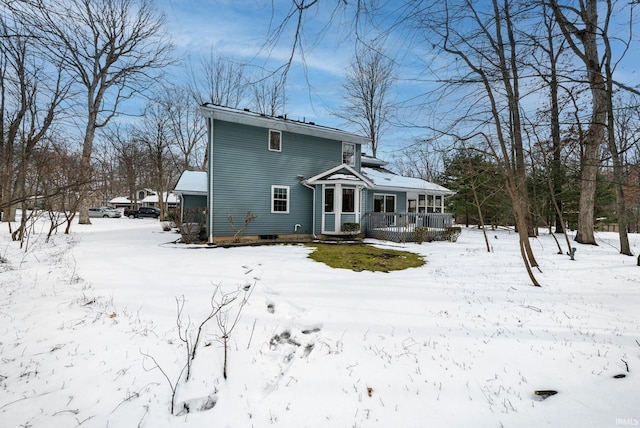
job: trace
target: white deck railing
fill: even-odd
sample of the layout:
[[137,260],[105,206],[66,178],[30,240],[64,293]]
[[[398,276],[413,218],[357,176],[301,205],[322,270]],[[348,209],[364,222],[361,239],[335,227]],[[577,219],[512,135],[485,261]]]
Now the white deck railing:
[[424,241],[442,239],[447,236],[447,231],[453,224],[453,215],[446,213],[385,213],[371,212],[365,214],[365,220],[364,231],[367,237],[397,242],[409,242]]

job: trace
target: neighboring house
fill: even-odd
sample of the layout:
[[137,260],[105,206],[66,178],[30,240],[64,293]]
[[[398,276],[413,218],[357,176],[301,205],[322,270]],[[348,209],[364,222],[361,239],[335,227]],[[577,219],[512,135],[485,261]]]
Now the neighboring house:
[[[178,195],[173,193],[163,192],[163,201],[165,205],[166,209],[173,209],[178,208],[180,202]],[[140,206],[149,207],[153,207],[160,208],[159,196],[156,192],[152,192],[139,201]]]
[[[129,197],[117,197],[107,201],[110,205],[116,208],[128,208],[134,206],[153,207],[160,208],[158,194],[150,189],[136,190],[137,202],[135,203],[132,202]],[[163,195],[163,200],[167,209],[173,209],[178,208],[180,201],[177,194],[164,192]]]
[[[365,137],[311,123],[206,104],[199,108],[207,123],[208,145],[208,164],[206,173],[185,171],[174,190],[182,199],[184,207],[197,208],[206,213],[207,236],[210,244],[243,237],[253,239],[297,239],[351,235],[375,229],[412,228],[419,226],[444,227],[451,224],[453,218],[444,212],[444,197],[454,192],[423,180],[402,177],[385,170],[383,161],[361,155],[361,146],[370,143]],[[429,216],[439,220],[435,223],[426,220]]]
[[131,206],[131,202],[129,198],[127,197],[116,197],[108,201],[109,205],[115,208],[127,208]]
[[151,189],[147,188],[143,188],[145,189],[140,189],[135,191],[135,203],[140,204],[142,200],[151,195],[155,195],[157,193]]

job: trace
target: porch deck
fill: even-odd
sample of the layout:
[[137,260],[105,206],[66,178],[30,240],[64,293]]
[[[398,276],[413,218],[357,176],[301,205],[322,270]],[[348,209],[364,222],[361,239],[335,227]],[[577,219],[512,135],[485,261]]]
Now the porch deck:
[[370,212],[365,214],[365,231],[366,236],[371,238],[396,242],[419,242],[448,239],[450,234],[448,228],[453,227],[453,218],[452,214],[442,213],[386,213]]

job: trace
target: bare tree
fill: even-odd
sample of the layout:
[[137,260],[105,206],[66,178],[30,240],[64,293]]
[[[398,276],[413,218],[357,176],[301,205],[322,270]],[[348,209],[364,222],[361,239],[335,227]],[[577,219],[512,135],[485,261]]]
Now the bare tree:
[[78,190],[83,183],[80,182],[79,153],[62,139],[53,139],[49,144],[46,149],[38,150],[35,158],[34,173],[41,177],[39,181],[44,207],[49,213],[51,225],[50,234],[62,224],[66,224],[64,234],[70,233],[71,224],[76,215],[80,200]]
[[[598,8],[596,0],[587,0],[579,2],[578,8],[564,8],[555,0],[550,0],[554,15],[570,47],[578,57],[585,65],[592,98],[591,120],[584,140],[580,200],[578,227],[575,240],[580,243],[596,245],[594,233],[594,213],[597,171],[600,165],[599,158],[600,147],[605,140],[607,124],[608,98],[605,77],[602,72],[602,65],[598,45],[599,24],[598,19]],[[567,16],[567,11],[573,15],[570,20]],[[578,28],[577,25],[583,25],[585,28]]]
[[[624,149],[620,147],[617,141],[615,133],[614,94],[614,71],[616,66],[613,62],[613,54],[611,40],[609,33],[610,22],[613,15],[613,6],[611,0],[606,0],[607,8],[605,22],[601,37],[604,43],[604,67],[607,86],[608,103],[607,104],[607,141],[613,167],[613,172],[614,184],[616,192],[616,200],[618,216],[618,227],[620,246],[620,253],[629,256],[633,255],[629,242],[628,233],[628,226],[626,214],[626,204],[624,191],[625,177],[623,161]],[[628,50],[631,42],[631,34],[629,34],[629,39],[624,43]]]
[[215,56],[212,48],[209,56],[201,58],[197,66],[191,66],[190,75],[190,81],[189,85],[191,94],[198,104],[211,103],[228,107],[237,108],[245,99],[247,88],[247,83],[245,69],[244,65],[227,58],[219,57]]
[[444,168],[444,159],[443,154],[445,150],[439,149],[429,141],[420,138],[415,144],[400,151],[399,155],[392,157],[391,162],[391,168],[400,175],[419,178],[429,181],[435,181]]
[[[622,162],[624,169],[624,191],[626,210],[624,214],[629,232],[640,232],[640,123],[640,113],[637,108],[638,104],[637,97],[619,97],[616,104],[619,106],[615,112],[615,138],[618,143]],[[618,216],[624,215],[618,212]]]
[[[427,36],[434,47],[453,60],[453,75],[446,80],[445,88],[449,91],[459,88],[465,92],[464,99],[468,109],[457,111],[457,117],[465,120],[455,120],[454,127],[443,132],[455,135],[459,141],[466,142],[479,139],[490,152],[503,173],[506,189],[512,202],[515,222],[520,238],[520,248],[524,264],[533,285],[540,286],[531,269],[538,266],[528,238],[535,233],[532,227],[526,176],[525,151],[523,140],[522,97],[520,92],[523,45],[516,30],[515,22],[523,22],[522,11],[509,2],[500,3],[495,0],[483,6],[466,0],[426,5],[419,4],[411,11],[413,19]],[[469,130],[466,135],[462,133],[465,126]],[[479,97],[471,101],[472,94]]]
[[143,174],[148,168],[148,158],[146,155],[145,148],[136,141],[133,127],[114,126],[110,126],[104,129],[103,138],[114,148],[117,165],[117,174],[122,183],[121,187],[122,191],[128,195],[131,202],[130,208],[134,208],[137,202],[137,193],[138,187],[143,181]]
[[98,138],[97,143],[94,147],[93,166],[93,183],[94,193],[99,199],[100,206],[106,206],[112,198],[121,194],[121,182],[119,179],[119,164],[118,153],[112,144]]
[[[568,44],[576,56],[584,65],[591,94],[591,119],[584,143],[584,156],[582,164],[582,174],[579,217],[576,241],[583,243],[597,245],[593,234],[595,217],[594,212],[595,200],[596,176],[600,165],[597,161],[602,144],[606,142],[611,157],[619,218],[620,253],[627,255],[632,255],[627,235],[626,212],[623,183],[624,179],[623,167],[620,157],[620,151],[616,144],[614,125],[614,85],[637,92],[625,85],[614,81],[614,72],[616,65],[609,32],[614,14],[614,3],[610,0],[605,1],[606,7],[602,8],[596,0],[583,0],[576,6],[561,5],[555,0],[551,0],[550,4],[560,28]],[[621,58],[625,55],[631,43],[633,31],[629,30],[627,40],[618,35],[615,39],[623,44]],[[633,7],[629,5],[629,22],[632,23]],[[604,53],[598,52],[602,46]]]
[[[85,109],[81,164],[81,172],[86,182],[90,176],[92,152],[96,130],[108,124],[111,119],[123,111],[123,103],[156,81],[162,68],[170,63],[171,45],[163,32],[164,18],[156,11],[151,0],[17,0],[11,5],[29,18],[32,36],[40,40],[50,56],[72,76],[85,98],[83,104]],[[86,207],[81,207],[79,221],[83,224],[90,224]],[[90,189],[86,185],[82,190],[85,194]]]
[[[27,197],[35,195],[27,191],[27,177],[35,152],[50,133],[54,120],[63,112],[62,103],[69,91],[69,82],[65,79],[58,63],[48,61],[40,54],[38,42],[27,34],[28,21],[25,16],[2,5],[3,15],[0,19],[0,94],[0,170],[0,205],[3,211],[3,221],[15,221],[16,208],[20,202],[24,210]],[[20,229],[26,227],[23,220]]]
[[[242,312],[255,288],[256,284],[255,281],[253,285],[245,285],[242,290],[238,289],[232,292],[222,294],[218,299],[214,301],[217,307],[222,308],[216,314],[216,319],[220,335],[218,337],[223,346],[223,377],[226,381],[228,377],[228,365],[229,341],[232,333],[240,320]],[[237,301],[234,305],[231,304]]]
[[171,123],[166,120],[169,106],[162,102],[162,97],[155,100],[150,100],[145,110],[144,117],[135,127],[132,131],[133,141],[142,145],[146,152],[146,156],[152,169],[154,190],[157,194],[161,212],[160,218],[164,219],[166,212],[165,196],[175,182],[180,171],[173,152]]
[[263,79],[261,79],[251,85],[254,102],[253,100],[254,109],[259,113],[272,116],[284,115],[284,110],[286,101],[285,88],[284,83],[279,76],[274,76],[276,75]]
[[204,156],[206,149],[206,142],[204,141],[205,131],[204,123],[201,118],[198,112],[196,103],[194,103],[186,88],[178,86],[170,86],[158,96],[160,102],[164,108],[169,126],[168,132],[176,152],[176,156],[179,156],[178,167],[181,170],[188,170],[193,169],[202,170],[204,167]]
[[344,105],[339,109],[334,111],[333,114],[358,128],[371,140],[371,155],[376,156],[382,133],[389,124],[389,118],[393,111],[393,103],[391,95],[395,78],[395,66],[393,60],[386,55],[380,45],[373,43],[356,47],[355,58],[348,70],[345,82],[341,85],[344,91],[342,96]]
[[[542,110],[537,119],[543,118],[542,123],[538,120],[530,126],[534,133],[538,133],[538,127],[549,131],[549,138],[552,144],[552,157],[550,163],[549,191],[553,193],[550,196],[557,211],[555,215],[555,233],[564,233],[564,225],[562,219],[562,201],[560,197],[563,186],[563,167],[561,161],[562,150],[561,127],[561,113],[562,107],[560,94],[563,89],[569,91],[562,79],[561,60],[565,57],[566,45],[565,41],[557,35],[557,26],[547,4],[543,2],[540,6],[541,16],[541,31],[530,33],[531,43],[537,48],[529,64],[535,71],[538,77],[543,81],[549,92],[548,96],[549,102],[548,108]],[[547,152],[542,152],[547,160]]]

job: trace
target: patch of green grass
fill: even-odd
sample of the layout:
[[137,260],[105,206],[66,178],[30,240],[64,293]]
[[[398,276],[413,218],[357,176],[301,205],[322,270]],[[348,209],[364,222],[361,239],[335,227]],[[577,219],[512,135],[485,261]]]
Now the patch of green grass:
[[316,249],[308,257],[316,261],[324,263],[331,267],[336,268],[349,269],[359,272],[365,270],[387,272],[395,270],[401,270],[413,267],[418,267],[425,264],[423,257],[417,254],[398,250],[382,249],[364,244],[345,244],[341,243],[329,244],[315,243],[306,245]]

